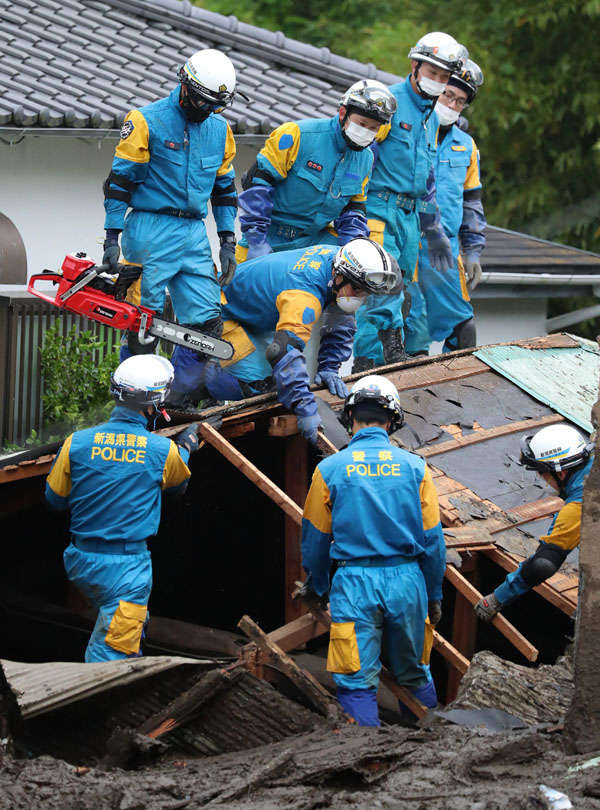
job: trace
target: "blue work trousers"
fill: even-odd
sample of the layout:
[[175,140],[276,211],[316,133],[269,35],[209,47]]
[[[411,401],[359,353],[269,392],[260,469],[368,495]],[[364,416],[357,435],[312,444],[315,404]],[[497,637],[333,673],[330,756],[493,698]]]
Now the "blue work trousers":
[[63,556],[67,576],[98,611],[96,622],[85,653],[85,662],[89,663],[135,657],[139,655],[142,632],[148,616],[147,607],[152,587],[152,566],[150,553],[143,543],[144,551],[132,554],[113,554],[84,551],[71,544],[66,549]]
[[220,315],[220,288],[217,282],[209,241],[203,219],[181,218],[176,216],[133,210],[126,217],[122,240],[123,256],[128,263],[142,265],[141,290],[138,281],[130,290],[130,300],[159,312],[164,309],[165,287],[169,290],[177,319],[181,324],[199,325]]
[[[371,239],[379,243],[397,260],[407,285],[412,281],[417,264],[420,230],[418,215],[415,210],[407,211],[399,203],[405,196],[382,192],[371,192],[368,197],[367,208]],[[404,292],[398,294],[381,296],[372,295],[368,297],[366,304],[359,309],[356,316],[357,330],[354,342],[354,356],[372,358],[377,366],[383,364],[383,353],[378,331],[403,326],[402,306],[404,299]]]

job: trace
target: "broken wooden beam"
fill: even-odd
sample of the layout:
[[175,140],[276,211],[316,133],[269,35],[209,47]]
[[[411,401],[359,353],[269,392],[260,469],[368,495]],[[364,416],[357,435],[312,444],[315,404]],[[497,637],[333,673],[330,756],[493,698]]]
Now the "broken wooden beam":
[[271,499],[288,515],[297,522],[301,524],[302,516],[302,510],[284,491],[275,484],[216,430],[207,421],[199,424],[199,434],[234,466]]
[[153,738],[157,738],[172,731],[183,723],[190,720],[202,707],[206,702],[227,689],[231,688],[242,675],[244,671],[242,665],[237,663],[225,669],[218,669],[210,671],[189,689],[180,695],[163,710],[148,719],[136,730],[140,733]]
[[275,630],[267,634],[270,641],[277,644],[280,648],[286,652],[296,648],[315,638],[328,632],[329,626],[320,622],[309,612]]
[[528,419],[484,430],[479,430],[467,435],[461,436],[451,440],[417,449],[413,451],[422,457],[427,458],[498,437],[530,429],[536,429],[540,427],[564,421],[564,417],[559,414],[552,414],[536,419]]
[[249,616],[244,615],[238,623],[238,627],[255,643],[260,650],[274,658],[278,667],[295,685],[307,698],[316,710],[324,716],[337,722],[344,722],[348,720],[338,703],[320,683],[309,673],[301,669],[296,662],[275,643],[271,641],[261,628],[249,617]]
[[[301,548],[301,526],[296,517],[291,517],[286,513],[284,520],[285,563],[284,568],[284,599],[285,619],[287,623],[301,616],[303,609],[301,604],[291,596],[296,581],[303,576]],[[308,447],[306,441],[300,434],[290,436],[285,440],[284,461],[284,481],[285,491],[300,508],[304,503],[308,490],[309,483],[308,464]]]
[[[539,653],[536,647],[529,642],[500,612],[492,619],[491,624],[497,628],[527,659],[533,662],[537,660]],[[458,571],[453,565],[447,565],[446,570],[446,577],[469,602],[473,605],[482,598],[482,594],[463,576]]]

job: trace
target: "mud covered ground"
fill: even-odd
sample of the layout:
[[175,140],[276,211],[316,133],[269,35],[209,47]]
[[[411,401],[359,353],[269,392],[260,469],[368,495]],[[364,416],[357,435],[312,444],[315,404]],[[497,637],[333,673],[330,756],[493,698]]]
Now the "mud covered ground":
[[574,808],[600,808],[600,764],[569,773],[569,769],[590,761],[595,755],[569,756],[563,750],[561,734],[531,729],[496,733],[444,724],[428,729],[409,729],[397,726],[372,729],[349,727],[336,731],[322,729],[253,750],[196,759],[176,759],[167,751],[160,761],[135,770],[81,768],[50,757],[22,760],[4,756],[0,764],[0,808],[53,810],[168,810],[209,807],[315,810],[319,808],[410,808],[421,810],[496,810],[544,807],[537,789],[541,783],[568,794]]

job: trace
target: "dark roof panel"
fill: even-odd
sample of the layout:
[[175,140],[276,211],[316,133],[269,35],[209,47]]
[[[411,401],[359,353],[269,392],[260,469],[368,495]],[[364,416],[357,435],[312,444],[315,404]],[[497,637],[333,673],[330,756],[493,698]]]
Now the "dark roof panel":
[[[74,120],[84,126],[117,128],[119,115],[111,123],[107,118],[106,102],[100,107],[104,95],[115,97],[114,108],[141,106],[162,96],[177,83],[176,70],[194,50],[212,46],[228,53],[237,67],[239,88],[250,96],[249,105],[238,96],[234,109],[225,113],[236,132],[267,132],[286,120],[331,114],[343,90],[360,76],[372,76],[387,81],[390,75],[355,61],[337,56],[326,49],[291,40],[280,32],[268,31],[192,5],[186,0],[41,0],[13,0],[0,19],[0,71],[4,78],[20,74],[17,96],[6,95],[2,101],[2,126],[34,125],[38,112],[45,111],[38,125],[49,126],[63,114],[63,126],[75,126]],[[38,81],[42,76],[56,97],[51,109],[41,105]],[[86,93],[76,80],[92,81],[94,90]],[[139,82],[132,67],[143,75]]]
[[481,256],[482,269],[487,272],[563,274],[573,272],[592,274],[600,274],[600,255],[509,230],[487,226],[486,231],[486,246]]

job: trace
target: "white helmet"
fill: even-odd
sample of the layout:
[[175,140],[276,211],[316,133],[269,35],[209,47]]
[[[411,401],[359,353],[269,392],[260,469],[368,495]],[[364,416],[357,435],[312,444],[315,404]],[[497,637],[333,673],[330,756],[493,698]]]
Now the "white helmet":
[[387,252],[377,243],[365,237],[359,237],[349,241],[338,250],[333,262],[334,271],[340,274],[354,285],[368,292],[377,293],[386,293],[392,290],[398,279],[398,275]]
[[401,427],[404,421],[404,414],[402,409],[398,392],[394,384],[385,377],[378,375],[368,375],[355,383],[345,401],[342,421],[346,426],[350,427],[352,423],[352,409],[362,406],[370,406],[376,410],[383,409],[391,423],[389,431],[391,433]]
[[390,121],[397,108],[397,100],[385,84],[379,81],[370,79],[356,81],[344,94],[339,105],[347,108],[346,116],[355,111],[384,124]]
[[132,356],[120,363],[111,377],[110,393],[116,399],[117,403],[136,410],[144,408],[149,405],[154,405],[157,410],[161,408],[168,396],[170,387],[174,376],[174,369],[170,361],[163,357],[152,354]]
[[220,112],[233,101],[236,85],[236,76],[233,64],[227,55],[215,49],[204,49],[193,54],[178,72],[179,81],[187,87],[193,101],[199,104],[209,104],[214,112]]
[[415,46],[411,48],[408,55],[410,59],[427,62],[450,72],[458,72],[468,57],[468,52],[466,48],[458,43],[452,36],[442,32],[430,32],[419,39]]
[[449,85],[457,86],[463,89],[468,95],[468,102],[469,104],[474,100],[479,88],[484,83],[484,77],[481,68],[471,59],[468,58],[460,70],[452,74],[448,82]]
[[593,450],[593,442],[588,442],[582,434],[572,426],[562,424],[544,427],[534,435],[524,436],[521,440],[521,457],[520,461],[527,469],[535,469],[541,472],[557,472],[581,465],[585,463]]

